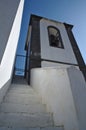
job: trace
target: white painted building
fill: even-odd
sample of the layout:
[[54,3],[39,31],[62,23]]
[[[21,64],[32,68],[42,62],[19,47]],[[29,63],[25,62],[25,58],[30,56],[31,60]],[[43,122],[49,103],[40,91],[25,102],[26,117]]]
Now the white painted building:
[[27,72],[27,78],[29,78],[31,86],[39,93],[42,98],[42,102],[47,105],[47,108],[49,112],[53,113],[54,124],[57,126],[64,126],[64,130],[86,130],[86,100],[85,102],[86,96],[86,71],[85,64],[82,57],[76,42],[73,35],[72,30],[73,26],[68,24],[59,22],[41,17],[33,15],[31,15],[28,33],[27,36],[26,46],[25,47],[27,51],[27,56],[29,56],[29,60],[27,62],[27,69],[29,69],[29,75]]
[[52,20],[51,20],[37,16],[33,15],[31,15],[30,22],[27,39],[25,48],[29,48],[26,50],[29,50],[27,55],[31,56],[30,57],[29,64],[29,68],[27,67],[29,70],[33,68],[46,67],[55,67],[60,68],[64,67],[66,68],[70,66],[74,66],[82,71],[85,78],[86,80],[86,69],[85,64],[82,57],[76,42],[73,35],[72,31],[73,25],[71,25],[64,23],[59,22]]

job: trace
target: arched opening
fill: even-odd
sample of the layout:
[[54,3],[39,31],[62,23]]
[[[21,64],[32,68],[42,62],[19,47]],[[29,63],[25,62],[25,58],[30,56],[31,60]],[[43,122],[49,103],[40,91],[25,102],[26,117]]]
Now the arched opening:
[[62,40],[59,29],[53,26],[48,26],[48,30],[49,38],[49,42],[50,46],[60,48],[64,48],[62,41]]

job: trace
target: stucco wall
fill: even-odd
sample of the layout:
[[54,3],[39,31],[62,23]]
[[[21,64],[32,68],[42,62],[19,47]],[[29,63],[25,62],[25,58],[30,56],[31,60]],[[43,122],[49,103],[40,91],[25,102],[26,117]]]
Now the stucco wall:
[[1,99],[3,99],[3,96],[4,96],[6,91],[10,84],[13,70],[15,58],[17,47],[19,37],[21,24],[23,9],[24,4],[24,0],[21,0],[16,14],[15,20],[14,20],[12,28],[9,36],[8,39],[5,51],[4,50],[4,54],[0,65],[0,91],[2,91],[2,93],[0,93],[0,97],[2,97]]
[[73,67],[71,68],[73,69],[68,69],[68,73],[71,85],[71,88],[73,96],[76,109],[76,110],[78,117],[79,124],[80,130],[86,130],[86,83],[84,78],[82,72],[79,71]]
[[74,98],[73,100],[73,95],[71,89],[70,82],[67,69],[63,68],[57,69],[59,68],[42,68],[38,69],[32,69],[31,72],[31,86],[41,95],[43,103],[47,105],[47,109],[48,111],[53,113],[54,124],[57,126],[64,126],[64,129],[67,130],[79,130],[78,123],[77,115],[75,105]]
[[[49,60],[62,62],[74,64],[77,64],[77,62],[71,46],[66,30],[63,24],[58,22],[54,22],[49,20],[41,19],[40,22],[40,34],[41,50],[41,58],[44,59]],[[60,30],[60,32],[62,39],[64,47],[64,49],[53,47],[52,48],[49,44],[48,32],[47,27],[51,25],[54,26]]]
[[10,35],[11,30],[15,16],[17,11],[20,0],[0,0],[0,62],[1,62],[2,57],[4,53],[4,51],[6,47],[9,35]]

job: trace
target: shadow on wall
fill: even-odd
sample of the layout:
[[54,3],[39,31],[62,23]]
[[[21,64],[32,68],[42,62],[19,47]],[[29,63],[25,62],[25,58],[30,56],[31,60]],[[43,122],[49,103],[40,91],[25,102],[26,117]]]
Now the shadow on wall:
[[[81,72],[82,71],[80,71],[74,67],[70,67],[70,68],[61,69],[53,68],[46,68],[32,69],[31,72],[31,86],[37,91],[38,91],[42,98],[43,103],[47,105],[47,108],[49,112],[53,112],[53,114],[54,124],[57,126],[61,126],[63,125],[66,130],[79,130],[79,128],[83,128],[83,130],[85,130],[86,128],[86,123],[85,125],[86,118],[85,120],[86,115],[84,116],[85,112],[86,114],[86,103],[84,100],[83,92],[84,93],[86,98],[86,84],[83,76]],[[77,112],[75,104],[78,106],[76,107],[80,107],[79,113],[77,113]],[[76,94],[77,92],[79,94],[76,99]],[[81,106],[83,100],[84,102],[83,106]],[[78,121],[78,116],[81,119],[79,120]],[[80,87],[81,91],[78,90]],[[72,85],[74,89],[73,91],[72,87]],[[75,89],[76,91],[76,93],[74,91]],[[83,84],[83,89],[82,87]],[[85,109],[82,108],[84,108],[85,106]],[[84,124],[83,122],[84,119]],[[80,83],[81,81],[81,85]],[[80,96],[81,95],[83,96]]]

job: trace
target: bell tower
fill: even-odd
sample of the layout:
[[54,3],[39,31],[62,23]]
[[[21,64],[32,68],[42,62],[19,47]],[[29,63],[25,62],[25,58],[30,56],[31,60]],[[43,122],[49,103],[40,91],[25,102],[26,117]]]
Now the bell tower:
[[[70,66],[74,66],[78,68],[83,72],[83,73],[86,80],[86,75],[85,70],[86,72],[85,64],[82,57],[76,42],[73,35],[72,31],[73,25],[68,24],[59,22],[57,21],[51,20],[41,17],[35,15],[31,15],[28,32],[27,37],[26,45],[25,47],[27,51],[27,56],[29,57],[27,63],[27,69],[29,69],[29,73],[32,68],[47,67],[67,68]],[[29,75],[30,77],[30,72]]]

